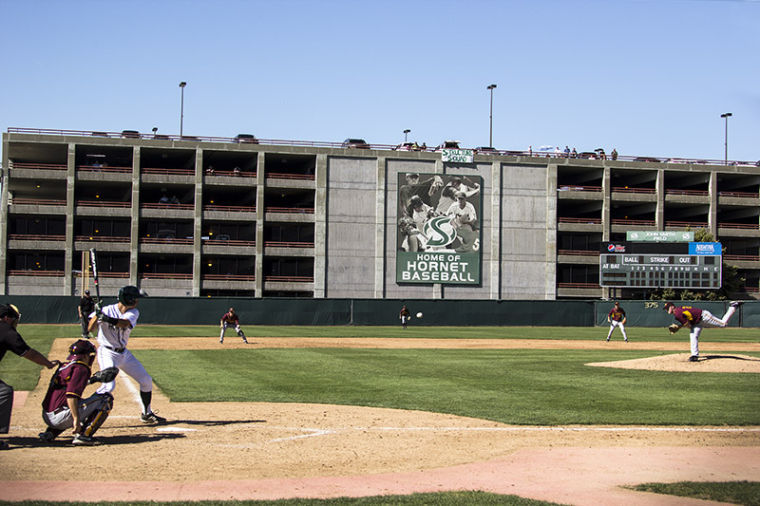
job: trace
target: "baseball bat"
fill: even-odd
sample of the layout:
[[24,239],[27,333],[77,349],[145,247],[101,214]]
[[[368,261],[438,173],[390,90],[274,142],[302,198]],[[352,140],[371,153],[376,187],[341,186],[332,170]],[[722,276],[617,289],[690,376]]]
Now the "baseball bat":
[[93,275],[93,282],[96,293],[96,303],[100,304],[101,300],[100,298],[99,277],[98,273],[97,264],[96,250],[93,248],[89,250],[90,256],[90,262]]

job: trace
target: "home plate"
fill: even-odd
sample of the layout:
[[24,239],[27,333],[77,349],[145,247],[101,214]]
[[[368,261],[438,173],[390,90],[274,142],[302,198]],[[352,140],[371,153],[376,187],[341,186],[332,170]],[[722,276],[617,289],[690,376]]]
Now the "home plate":
[[157,430],[155,431],[166,432],[188,432],[197,431],[197,429],[190,428],[176,427],[160,427],[155,429]]

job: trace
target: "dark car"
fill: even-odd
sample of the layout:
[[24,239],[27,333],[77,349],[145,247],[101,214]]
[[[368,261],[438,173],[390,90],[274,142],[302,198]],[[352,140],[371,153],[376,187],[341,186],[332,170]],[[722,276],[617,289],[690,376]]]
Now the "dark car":
[[240,143],[247,143],[258,144],[259,142],[257,138],[254,135],[250,134],[239,134],[234,138],[235,142]]
[[581,159],[590,159],[594,160],[598,158],[598,157],[597,153],[593,152],[580,152],[577,157]]
[[637,157],[632,161],[637,162],[660,163],[660,160],[656,158],[650,157]]
[[122,137],[127,138],[140,138],[140,134],[138,131],[134,130],[123,130],[121,134]]
[[436,151],[439,151],[443,149],[459,149],[459,142],[455,140],[445,140],[444,142],[439,145],[436,149]]
[[475,148],[475,152],[481,154],[489,154],[493,155],[500,154],[498,153],[500,152],[493,147],[487,146],[483,146],[481,147],[477,147]]
[[342,147],[347,148],[370,149],[370,145],[363,139],[359,138],[347,138],[342,142]]

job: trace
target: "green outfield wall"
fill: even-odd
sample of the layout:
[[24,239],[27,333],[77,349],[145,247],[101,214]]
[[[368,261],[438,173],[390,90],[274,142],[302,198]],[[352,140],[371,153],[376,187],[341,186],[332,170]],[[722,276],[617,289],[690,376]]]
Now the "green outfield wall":
[[[218,324],[221,315],[233,306],[245,325],[398,325],[400,308],[405,303],[413,315],[421,311],[424,317],[414,324],[445,326],[607,326],[607,313],[613,306],[613,302],[596,300],[538,301],[497,301],[369,299],[270,299],[236,298],[149,297],[140,301],[140,324],[201,325]],[[0,296],[0,303],[14,303],[20,308],[23,322],[57,324],[76,323],[79,298],[71,296]],[[629,325],[637,327],[655,327],[669,325],[674,319],[663,311],[663,301],[621,301]],[[729,326],[760,327],[760,302],[753,301],[744,304],[732,319]],[[678,305],[696,305],[721,318],[728,308],[728,302],[674,301]],[[107,305],[116,301],[106,299]]]

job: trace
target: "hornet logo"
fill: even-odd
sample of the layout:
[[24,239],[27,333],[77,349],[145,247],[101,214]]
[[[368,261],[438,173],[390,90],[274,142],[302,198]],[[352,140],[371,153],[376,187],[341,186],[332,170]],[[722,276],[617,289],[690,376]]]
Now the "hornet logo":
[[427,247],[442,248],[452,243],[457,237],[456,231],[450,222],[450,217],[446,216],[440,216],[429,219],[425,224],[423,228],[423,234],[428,238]]

